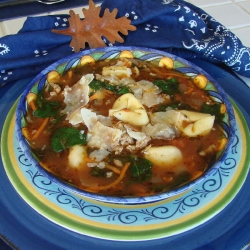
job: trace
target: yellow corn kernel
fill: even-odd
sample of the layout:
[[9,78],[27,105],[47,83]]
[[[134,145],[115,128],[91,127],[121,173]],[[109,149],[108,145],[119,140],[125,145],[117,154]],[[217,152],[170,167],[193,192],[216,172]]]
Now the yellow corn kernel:
[[223,138],[218,141],[217,149],[218,151],[223,149],[226,145],[228,140],[227,138]]
[[121,52],[119,56],[121,58],[134,58],[134,56],[132,52],[127,50],[125,50]]
[[208,81],[207,78],[203,75],[198,75],[194,78],[194,82],[200,89],[204,89],[206,86]]
[[95,62],[94,58],[88,55],[84,56],[83,56],[80,61],[80,65],[82,66],[89,63],[94,63]]
[[166,67],[168,69],[172,69],[174,66],[174,62],[171,58],[167,57],[164,57],[160,59],[159,64],[160,67]]
[[55,83],[59,81],[61,77],[59,73],[56,71],[52,71],[48,73],[47,78],[47,80],[50,84],[51,82]]

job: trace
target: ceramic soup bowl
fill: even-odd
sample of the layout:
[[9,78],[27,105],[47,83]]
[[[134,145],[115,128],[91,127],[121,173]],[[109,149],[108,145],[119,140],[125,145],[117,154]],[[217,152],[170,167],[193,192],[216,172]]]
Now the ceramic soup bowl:
[[[105,47],[81,52],[62,59],[48,67],[35,77],[27,87],[20,98],[16,113],[16,130],[19,143],[27,158],[44,176],[70,192],[98,201],[119,204],[139,204],[156,202],[175,196],[188,190],[204,180],[215,171],[226,158],[233,141],[235,126],[234,112],[226,94],[211,76],[195,65],[183,59],[168,53],[147,48],[135,47]],[[187,153],[181,151],[190,147],[202,138],[215,133],[216,130],[220,133],[218,141],[209,145],[203,142]],[[210,161],[205,167],[203,163],[191,174],[194,158],[197,154],[202,158],[202,162]],[[105,179],[97,184],[90,183],[95,179],[99,181],[101,177]],[[146,65],[154,65],[152,72],[147,73],[150,68]],[[207,97],[202,105],[200,99],[203,95]],[[109,112],[102,111],[105,105],[109,107]],[[144,81],[142,71],[147,75],[148,79]],[[105,69],[96,66],[100,61]],[[184,134],[184,141],[179,140],[180,136]],[[75,85],[71,85],[76,73]],[[154,168],[162,172],[154,174]],[[117,80],[122,81],[121,85],[117,86]],[[55,160],[50,168],[50,159]],[[60,107],[60,97],[64,106]],[[132,155],[124,155],[124,150]],[[210,152],[215,152],[211,159]],[[62,135],[67,130],[68,135]],[[54,150],[54,155],[48,154]],[[73,177],[76,172],[79,177]],[[74,140],[76,133],[79,137]],[[96,83],[92,78],[97,78]],[[188,104],[182,101],[187,100]],[[106,141],[112,137],[111,141]]]

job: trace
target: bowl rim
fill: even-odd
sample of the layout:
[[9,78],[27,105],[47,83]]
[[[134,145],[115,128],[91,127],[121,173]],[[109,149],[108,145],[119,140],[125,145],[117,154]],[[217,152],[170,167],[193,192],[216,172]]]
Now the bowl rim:
[[[187,60],[178,56],[160,50],[142,47],[132,46],[112,46],[110,47],[105,47],[81,51],[79,52],[63,58],[53,63],[36,75],[26,87],[21,96],[18,102],[15,121],[16,133],[18,141],[25,155],[32,165],[40,172],[51,181],[69,191],[81,196],[94,200],[108,203],[133,205],[134,204],[141,204],[157,202],[175,196],[192,188],[212,174],[219,168],[221,163],[226,159],[235,136],[236,122],[232,105],[224,89],[219,85],[217,81],[206,72],[198,66]],[[86,55],[90,55],[94,53],[103,52],[107,54],[110,52],[111,54],[120,53],[125,50],[132,51],[141,51],[150,53],[160,57],[169,57],[174,60],[176,60],[206,76],[209,81],[214,85],[223,101],[226,104],[229,124],[228,141],[222,153],[219,157],[216,162],[211,165],[200,177],[172,190],[153,195],[138,197],[124,197],[110,196],[93,193],[80,189],[63,180],[45,169],[36,161],[31,152],[22,133],[21,117],[24,115],[22,111],[25,104],[26,108],[26,96],[37,82],[49,72],[57,68],[57,66],[76,58],[80,58]]]

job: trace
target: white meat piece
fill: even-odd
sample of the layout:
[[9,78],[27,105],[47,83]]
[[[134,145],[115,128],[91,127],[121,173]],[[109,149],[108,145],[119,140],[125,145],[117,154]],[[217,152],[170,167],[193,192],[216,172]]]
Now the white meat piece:
[[161,123],[171,125],[175,125],[173,126],[179,127],[178,123],[183,123],[183,121],[189,121],[189,119],[187,118],[178,111],[174,110],[168,110],[164,112],[161,112],[149,113],[150,120],[152,124]]
[[201,135],[201,136],[209,133],[213,127],[215,116],[211,116],[210,114],[206,114],[197,112],[183,110],[177,111],[179,110],[168,110],[164,112],[149,113],[150,120],[152,124],[157,124],[157,123],[175,126],[175,127],[185,135],[189,137],[195,137]]
[[89,83],[94,79],[94,75],[92,74],[87,74],[82,77],[78,82],[71,87],[66,86],[64,89],[64,101],[66,105],[66,107],[62,112],[66,114],[67,114],[67,118],[65,118],[69,120],[73,114],[75,112],[80,108],[85,106],[89,101]]
[[105,76],[97,74],[95,75],[96,77],[96,79],[103,82],[103,81],[107,81],[108,82],[112,85],[120,85],[120,81],[118,77],[114,75],[109,76]]
[[97,115],[97,117],[98,121],[102,123],[103,125],[111,127],[113,125],[112,121],[110,117],[102,116],[104,115]]
[[134,131],[128,126],[124,125],[124,126],[126,129],[129,136],[136,140],[140,140],[139,141],[146,139],[146,134],[144,132],[140,132]]
[[104,148],[100,148],[100,149],[92,151],[89,155],[90,158],[93,159],[98,162],[102,161],[103,159],[109,155],[109,151],[105,150]]
[[88,130],[91,131],[93,127],[94,127],[97,122],[97,117],[96,113],[91,111],[91,110],[85,108],[81,108],[81,115],[83,123],[87,126]]
[[160,90],[156,85],[155,85],[151,82],[146,80],[142,80],[137,82],[132,83],[132,85],[128,85],[128,86],[131,90],[137,99],[143,104],[150,108],[151,107],[158,104],[162,103],[164,100],[162,96],[160,94],[159,96]]
[[143,104],[149,108],[164,102],[164,98],[160,95],[156,94],[158,93],[152,92],[143,92],[142,99],[141,98],[141,103]]
[[104,125],[98,121],[91,131],[88,134],[88,140],[87,138],[88,143],[87,143],[89,147],[94,148],[103,148],[109,151],[113,151],[114,148],[119,145],[119,141],[122,134],[122,131],[118,129],[109,127]]
[[157,123],[153,125],[150,124],[146,124],[148,125],[142,127],[142,131],[148,136],[149,136],[154,139],[172,139],[176,137],[179,134],[177,128],[176,130],[173,126],[162,123]]
[[71,114],[71,115],[69,119],[69,123],[70,123],[74,126],[80,123],[82,123],[81,109],[79,109],[77,110]]

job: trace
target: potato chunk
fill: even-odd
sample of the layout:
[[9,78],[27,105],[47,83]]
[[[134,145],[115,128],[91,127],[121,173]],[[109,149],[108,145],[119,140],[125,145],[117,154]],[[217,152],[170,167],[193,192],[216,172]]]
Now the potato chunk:
[[87,156],[87,153],[86,146],[78,145],[76,145],[71,148],[68,156],[68,160],[70,167],[74,168],[78,168],[82,166],[85,163],[84,160]]

